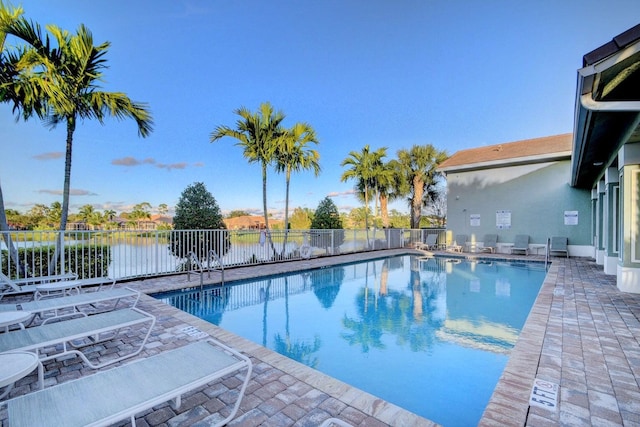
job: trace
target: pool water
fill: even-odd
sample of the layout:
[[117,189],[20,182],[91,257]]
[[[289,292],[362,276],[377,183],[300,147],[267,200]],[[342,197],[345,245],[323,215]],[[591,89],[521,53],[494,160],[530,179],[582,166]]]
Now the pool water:
[[163,301],[415,413],[445,426],[476,426],[506,364],[510,350],[515,344],[546,274],[545,267],[535,263],[513,263],[489,261],[465,261],[443,258],[421,259],[412,254],[264,278],[201,290],[184,290],[155,296]]

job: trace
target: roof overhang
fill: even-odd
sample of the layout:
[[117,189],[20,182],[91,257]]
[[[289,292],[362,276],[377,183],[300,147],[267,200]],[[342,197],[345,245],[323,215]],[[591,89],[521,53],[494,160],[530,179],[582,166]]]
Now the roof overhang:
[[640,142],[640,24],[615,38],[610,42],[586,55],[583,60],[584,67],[578,71],[575,111],[574,134],[571,171],[572,175],[572,185],[576,187],[590,189],[600,180],[607,168],[617,166],[617,155],[619,150],[625,143]]
[[545,163],[566,160],[570,159],[571,155],[571,151],[567,151],[563,152],[559,152],[543,154],[532,156],[525,156],[516,158],[490,161],[451,166],[442,168],[438,167],[436,170],[445,174],[455,172],[464,172],[476,170],[493,169],[501,167],[507,167],[540,163]]

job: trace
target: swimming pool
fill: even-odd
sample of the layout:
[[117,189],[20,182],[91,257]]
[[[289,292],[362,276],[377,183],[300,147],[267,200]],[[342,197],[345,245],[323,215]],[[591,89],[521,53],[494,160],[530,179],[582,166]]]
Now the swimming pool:
[[465,261],[442,258],[423,259],[406,255],[239,282],[200,290],[184,290],[155,296],[165,302],[422,416],[446,426],[465,426],[477,424],[507,361],[509,351],[514,345],[544,279],[546,269],[538,264],[489,261]]

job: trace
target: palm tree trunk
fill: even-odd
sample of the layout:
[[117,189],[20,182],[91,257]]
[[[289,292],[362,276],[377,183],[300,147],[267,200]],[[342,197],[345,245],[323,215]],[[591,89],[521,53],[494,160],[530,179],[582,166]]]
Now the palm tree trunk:
[[389,226],[388,205],[388,196],[384,195],[385,194],[380,194],[380,207],[381,211],[382,223],[384,228],[388,228]]
[[263,191],[263,208],[265,223],[266,232],[266,236],[272,250],[273,255],[275,258],[276,250],[273,241],[271,237],[268,219],[267,202],[267,163],[262,161],[262,169]]
[[365,202],[365,227],[366,235],[367,249],[370,249],[369,235],[368,212],[368,206],[369,208],[368,201],[368,187],[369,186],[365,185],[365,190],[364,194]]
[[283,259],[285,254],[286,249],[288,234],[288,217],[289,213],[288,208],[289,200],[290,178],[290,168],[287,168],[286,175],[286,182],[285,205],[284,229],[283,249],[281,255]]
[[415,176],[413,179],[413,188],[414,192],[412,200],[411,219],[411,228],[416,229],[420,228],[421,215],[423,194],[424,192],[424,184],[419,177]]
[[70,192],[70,182],[72,158],[72,152],[73,136],[75,129],[75,117],[69,116],[67,120],[66,157],[65,158],[65,173],[63,189],[63,201],[61,211],[61,215],[58,240],[57,238],[53,257],[49,261],[48,271],[50,275],[54,273],[58,257],[60,257],[60,262],[61,272],[64,272],[63,257],[64,233],[66,229],[68,216]]

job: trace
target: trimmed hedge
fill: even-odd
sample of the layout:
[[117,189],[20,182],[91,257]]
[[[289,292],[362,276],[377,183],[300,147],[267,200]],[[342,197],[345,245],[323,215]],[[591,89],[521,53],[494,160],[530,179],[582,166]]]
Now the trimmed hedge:
[[[65,266],[64,271],[77,273],[80,278],[87,278],[104,277],[108,275],[108,268],[111,262],[111,249],[109,245],[73,245],[71,246],[65,246]],[[36,250],[31,249],[19,248],[18,252],[21,263],[26,263],[32,276],[37,275],[40,271],[47,272],[49,264],[49,259],[55,251],[55,245],[40,247]],[[2,272],[5,274],[9,271],[8,266],[9,259],[7,250],[2,250],[1,265]],[[15,278],[15,265],[12,265],[11,270]],[[57,271],[62,272],[58,259]]]

